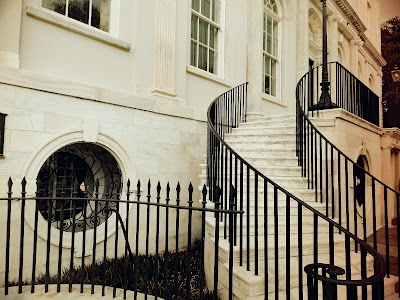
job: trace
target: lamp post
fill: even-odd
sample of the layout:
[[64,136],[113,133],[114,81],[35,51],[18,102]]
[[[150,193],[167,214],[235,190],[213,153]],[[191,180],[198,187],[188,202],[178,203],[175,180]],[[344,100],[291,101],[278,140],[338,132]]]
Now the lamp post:
[[327,0],[321,0],[322,4],[323,22],[323,46],[322,53],[323,51],[322,72],[321,93],[319,102],[312,108],[316,110],[321,109],[328,109],[335,108],[338,106],[330,100],[331,98],[329,88],[330,85],[329,78],[327,62]]
[[[393,82],[400,82],[400,71],[397,66],[396,64],[394,68],[391,72],[391,74]],[[398,83],[396,86],[396,101],[394,102],[398,103]]]

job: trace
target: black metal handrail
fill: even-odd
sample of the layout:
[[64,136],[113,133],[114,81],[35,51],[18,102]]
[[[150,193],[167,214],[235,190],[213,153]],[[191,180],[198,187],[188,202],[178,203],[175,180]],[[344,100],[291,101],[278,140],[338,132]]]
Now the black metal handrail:
[[[391,274],[389,253],[391,248],[399,249],[400,235],[400,219],[397,218],[397,228],[398,244],[395,248],[389,244],[389,211],[395,211],[395,216],[400,216],[400,194],[370,173],[365,167],[360,165],[364,158],[355,162],[325,137],[311,121],[308,116],[315,116],[315,112],[310,110],[317,101],[319,96],[313,83],[315,74],[319,67],[311,70],[300,79],[296,89],[297,104],[296,121],[296,149],[299,165],[302,169],[302,176],[308,179],[308,188],[315,190],[315,201],[322,203],[331,208],[331,213],[330,217],[338,219],[338,223],[366,242],[373,244],[374,249],[378,251],[377,233],[380,228],[384,229],[385,243],[384,251],[387,277]],[[368,116],[368,102],[357,108],[365,113],[361,117]],[[335,102],[336,97],[341,95],[339,90],[332,90],[332,101]],[[377,118],[370,115],[369,121],[377,124]],[[397,267],[400,270],[400,258],[398,254]],[[372,205],[372,213],[367,210],[367,205]],[[383,220],[378,210],[380,207],[383,211]],[[350,85],[353,78],[349,78],[350,82],[344,85]],[[335,64],[342,69],[341,64]]]
[[[379,96],[372,91],[361,81],[342,65],[337,62],[331,62],[327,64],[328,76],[328,80],[330,81],[332,102],[338,107],[343,109],[379,127]],[[313,112],[317,107],[322,93],[320,87],[322,79],[322,65],[314,68],[308,72],[308,76],[307,87],[310,97],[305,101],[308,103],[302,103],[302,107],[306,113],[309,111]]]
[[[264,282],[264,297],[271,293],[277,298],[281,290],[289,299],[293,282],[293,272],[297,276],[298,297],[303,300],[303,289],[304,281],[303,272],[304,262],[310,260],[314,263],[319,263],[320,255],[329,261],[329,265],[341,264],[346,270],[345,280],[339,278],[337,284],[348,286],[346,291],[348,298],[353,295],[358,286],[362,286],[363,296],[367,297],[367,285],[373,285],[375,299],[383,299],[383,278],[385,274],[382,257],[369,245],[336,222],[314,208],[293,195],[260,172],[243,158],[224,141],[224,136],[238,126],[241,122],[245,122],[246,110],[246,96],[247,84],[243,84],[221,95],[212,102],[208,110],[208,134],[207,177],[210,190],[209,199],[226,208],[228,196],[234,191],[236,201],[235,206],[245,211],[245,215],[240,215],[238,221],[239,227],[235,228],[233,240],[238,252],[239,266],[244,266],[247,271],[252,271],[256,276],[263,268]],[[360,274],[356,275],[351,273],[351,261],[350,238],[360,247]],[[372,276],[367,276],[367,259],[366,252],[374,258],[374,272]],[[320,237],[324,221],[329,235],[329,240],[322,241]],[[312,225],[312,231],[307,233],[302,221],[310,217]],[[343,233],[345,243],[337,244],[337,236],[335,232]],[[305,248],[310,245],[302,239],[307,234],[312,237],[311,249]],[[223,216],[220,220],[225,236],[228,225]],[[328,250],[319,249],[318,244],[323,242],[330,245]],[[340,260],[334,255],[340,251],[346,254],[344,259]],[[299,258],[295,268],[290,266],[293,262],[292,255]],[[283,259],[285,266],[285,273],[278,267]],[[297,225],[289,223],[295,218],[297,219]],[[282,257],[281,251],[285,251],[285,257]],[[314,287],[318,290],[318,285],[316,281]]]

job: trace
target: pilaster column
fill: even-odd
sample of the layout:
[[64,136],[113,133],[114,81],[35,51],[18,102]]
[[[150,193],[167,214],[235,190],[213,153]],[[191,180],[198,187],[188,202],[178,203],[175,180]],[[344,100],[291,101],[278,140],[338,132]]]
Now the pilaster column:
[[263,50],[263,4],[263,0],[252,0],[248,2],[247,29],[248,36],[247,43],[247,71],[248,91],[247,110],[248,118],[252,118],[261,113],[262,83]]
[[359,46],[360,48],[363,44],[363,42],[361,39],[357,38],[350,40],[350,53],[351,57],[350,62],[350,69],[353,74],[357,74],[358,78],[360,78],[360,74],[358,74],[358,68]]
[[297,1],[297,8],[296,37],[296,41],[297,47],[296,52],[296,56],[297,64],[296,62],[297,69],[297,73],[296,75],[298,80],[308,72],[309,64],[309,15],[308,8],[309,10],[308,1]]
[[154,88],[153,92],[175,97],[175,77],[176,47],[176,0],[157,0],[156,3],[155,32],[154,55],[155,62],[154,65]]
[[0,3],[0,65],[5,65],[17,68],[19,67],[20,36],[21,21],[22,1],[8,0],[1,0]]
[[[381,145],[382,151],[382,164],[381,169],[382,171],[381,176],[383,182],[390,187],[397,188],[393,186],[394,182],[394,158],[392,154],[392,146],[384,141],[382,147]],[[394,198],[393,193],[389,191],[388,194],[388,217],[389,225],[391,224],[391,220],[396,216],[395,214],[396,210]],[[381,199],[382,199],[381,207],[384,209],[383,190],[382,191],[382,195]],[[384,210],[382,212],[382,219],[384,223]]]
[[336,14],[329,16],[327,20],[328,32],[328,61],[335,62],[333,61],[338,61],[338,37],[339,33],[338,28],[338,23],[340,19],[340,16]]

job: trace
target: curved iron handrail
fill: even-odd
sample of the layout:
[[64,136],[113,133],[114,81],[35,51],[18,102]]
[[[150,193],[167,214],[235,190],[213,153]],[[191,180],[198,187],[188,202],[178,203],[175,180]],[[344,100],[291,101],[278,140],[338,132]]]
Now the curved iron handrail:
[[[330,82],[332,98],[336,106],[341,108],[379,127],[379,96],[377,95],[353,74],[338,62],[328,62],[327,65],[328,75],[328,79]],[[308,105],[303,107],[305,112],[317,110],[318,106],[318,102],[320,98],[321,92],[320,88],[322,76],[322,65],[319,65],[308,72],[310,79],[308,83],[311,98],[307,99]]]
[[[311,70],[302,77],[298,83],[296,89],[297,110],[296,115],[296,150],[299,164],[302,168],[302,176],[308,179],[309,188],[314,189],[316,201],[325,202],[326,206],[338,206],[337,211],[339,223],[357,236],[361,236],[363,240],[373,243],[374,249],[377,250],[377,231],[381,226],[385,231],[386,275],[390,277],[389,236],[388,232],[389,224],[389,211],[395,208],[389,208],[389,201],[391,200],[396,203],[396,215],[400,216],[400,194],[394,189],[387,185],[353,160],[325,137],[309,118],[310,112],[312,108],[318,100],[319,92],[315,91],[314,78],[320,66]],[[371,200],[372,210],[372,217],[368,215],[366,207],[368,198]],[[381,207],[384,213],[383,220],[380,220],[376,207]],[[335,101],[335,96],[339,94],[339,91],[332,89],[332,100],[340,105],[340,101]],[[396,236],[400,237],[400,221],[397,217],[398,232]],[[332,218],[335,218],[335,209],[332,209]],[[400,259],[398,254],[397,266],[400,267]],[[362,227],[362,232],[358,232],[358,226]],[[361,109],[366,110],[371,108],[367,106]],[[340,64],[336,63],[340,68],[345,69]],[[367,232],[372,227],[372,234]],[[358,223],[361,216],[362,224]],[[352,213],[353,220],[349,220]],[[345,221],[341,216],[345,214]],[[315,111],[310,114],[314,117]]]
[[[267,222],[268,216],[267,208],[268,196],[268,188],[273,188],[274,229],[275,293],[279,292],[278,255],[278,247],[279,241],[278,234],[278,198],[282,193],[285,198],[285,220],[291,222],[291,200],[297,203],[298,221],[297,237],[299,262],[299,295],[303,298],[303,260],[302,256],[303,246],[302,236],[303,232],[302,228],[303,208],[312,213],[314,229],[313,233],[314,243],[314,261],[319,256],[315,252],[318,247],[318,218],[326,221],[329,225],[329,256],[330,264],[334,265],[334,241],[333,232],[334,228],[345,235],[346,244],[346,266],[350,261],[349,246],[351,237],[360,247],[364,253],[368,252],[375,260],[375,273],[369,277],[362,273],[362,280],[346,280],[351,277],[349,268],[345,280],[337,279],[337,284],[352,286],[362,286],[366,289],[367,285],[376,285],[383,296],[382,281],[385,275],[383,258],[375,249],[336,222],[284,189],[259,171],[242,157],[224,141],[225,134],[229,133],[241,123],[245,121],[247,84],[243,84],[221,95],[212,102],[208,110],[208,138],[207,177],[210,190],[210,200],[222,206],[226,205],[228,196],[233,190],[235,194],[235,206],[248,212],[246,216],[240,215],[239,226],[239,236],[237,242],[237,231],[234,237],[235,245],[239,244],[239,266],[245,265],[248,271],[252,270],[258,276],[259,244],[258,230],[259,218],[258,213],[259,209],[264,209],[264,257],[268,257],[268,226]],[[290,226],[286,226],[286,274],[293,272],[290,267]],[[265,295],[269,293],[268,280],[268,259],[264,259],[264,264]],[[250,261],[251,243],[250,239],[254,239],[254,263]],[[258,191],[264,189],[263,206],[259,206]],[[290,293],[290,274],[286,279],[286,294]],[[363,254],[361,261],[361,269],[365,268],[366,258]],[[224,230],[224,236],[226,239],[226,219],[222,218]],[[254,224],[254,234],[250,236],[250,224]],[[254,184],[250,184],[250,180],[254,180]],[[250,215],[250,211],[254,211],[254,215]]]

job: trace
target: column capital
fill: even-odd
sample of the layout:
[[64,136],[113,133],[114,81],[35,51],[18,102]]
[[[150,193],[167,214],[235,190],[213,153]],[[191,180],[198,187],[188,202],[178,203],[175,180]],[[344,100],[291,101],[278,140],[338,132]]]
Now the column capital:
[[333,14],[331,15],[327,18],[327,19],[329,23],[337,22],[341,20],[343,18],[339,15],[337,14]]
[[360,47],[365,43],[359,38],[355,38],[351,40],[350,39],[350,43],[352,46],[356,46]]

